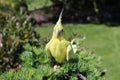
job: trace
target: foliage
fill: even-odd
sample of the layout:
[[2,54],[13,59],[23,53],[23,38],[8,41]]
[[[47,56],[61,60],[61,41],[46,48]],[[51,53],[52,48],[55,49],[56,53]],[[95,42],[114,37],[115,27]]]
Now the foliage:
[[12,79],[16,80],[20,79],[27,80],[45,80],[76,80],[81,79],[80,75],[81,75],[89,80],[103,80],[104,78],[105,77],[100,77],[101,73],[100,62],[100,58],[95,54],[86,50],[81,47],[75,55],[79,56],[78,57],[78,60],[72,61],[68,61],[58,66],[56,71],[53,70],[53,67],[54,65],[50,57],[49,59],[45,51],[42,47],[39,47],[33,46],[28,43],[27,42],[24,46],[25,51],[20,55],[20,59],[22,60],[21,68],[20,69],[16,71],[13,69],[12,69],[8,71],[3,73],[0,77],[1,80],[8,80]]
[[26,10],[24,11],[27,11],[27,7],[28,8],[25,0],[0,0],[0,27],[2,27],[7,23],[6,20],[7,19],[9,19],[7,17],[12,15],[16,12],[19,12],[21,10],[19,9],[25,8]]
[[26,0],[27,6],[28,4],[28,9],[31,10],[33,10],[41,8],[52,5],[52,2],[49,0],[33,0],[35,1],[31,0]]
[[15,14],[14,15],[10,15],[6,17],[6,24],[3,25],[1,30],[0,32],[2,35],[3,36],[2,41],[3,46],[0,50],[0,64],[1,68],[0,66],[1,71],[7,70],[13,68],[15,68],[16,64],[18,65],[20,63],[19,56],[24,50],[23,45],[26,43],[30,43],[30,45],[34,45],[39,46],[39,35],[36,33],[31,25],[30,21],[29,23],[29,17],[25,14],[27,13],[21,10],[20,12],[15,12]]
[[100,68],[99,64],[100,66],[99,62],[99,58],[94,54],[89,53],[91,52],[84,51],[81,51],[75,55],[78,55],[78,61],[76,62],[68,62],[62,65],[62,67],[57,68],[56,72],[54,74],[55,77],[54,77],[51,79],[60,80],[58,79],[62,80],[60,79],[64,80],[69,79],[74,80],[75,76],[77,79],[78,80],[78,78],[81,79],[81,77],[80,77],[76,74],[81,74],[85,76],[83,77],[87,77],[88,80],[97,80],[95,79],[99,80],[103,80],[103,78],[100,78],[100,75],[99,66]]

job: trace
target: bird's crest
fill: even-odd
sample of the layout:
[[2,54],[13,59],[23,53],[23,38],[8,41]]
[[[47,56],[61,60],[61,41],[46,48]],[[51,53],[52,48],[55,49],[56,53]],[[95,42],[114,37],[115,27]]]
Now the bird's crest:
[[59,18],[54,28],[54,30],[62,30],[63,29],[61,21],[62,18],[63,8],[59,16]]

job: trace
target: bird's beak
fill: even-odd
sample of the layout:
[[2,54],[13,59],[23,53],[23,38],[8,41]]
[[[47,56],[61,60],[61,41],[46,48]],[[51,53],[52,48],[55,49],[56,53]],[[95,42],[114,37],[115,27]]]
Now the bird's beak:
[[55,30],[55,33],[57,37],[60,36],[60,31],[59,30]]

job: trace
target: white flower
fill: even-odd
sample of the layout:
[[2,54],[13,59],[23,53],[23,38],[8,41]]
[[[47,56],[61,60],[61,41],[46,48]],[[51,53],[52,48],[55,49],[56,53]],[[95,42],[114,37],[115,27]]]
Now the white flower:
[[14,16],[12,16],[11,20],[14,21],[16,17]]
[[17,27],[19,24],[19,22],[17,22],[16,25]]

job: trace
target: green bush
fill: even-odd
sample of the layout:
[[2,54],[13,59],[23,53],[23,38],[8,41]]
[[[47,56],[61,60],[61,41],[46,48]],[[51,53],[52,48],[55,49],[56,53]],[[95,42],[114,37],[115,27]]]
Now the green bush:
[[29,18],[26,14],[26,12],[20,11],[21,12],[17,12],[14,14],[10,15],[6,17],[6,24],[3,25],[0,31],[0,34],[2,34],[2,42],[3,46],[0,49],[0,70],[3,71],[8,70],[15,67],[17,63],[17,65],[22,61],[19,58],[20,54],[24,51],[23,45],[26,43],[30,43],[30,45],[40,46],[38,45],[40,45],[39,36],[35,31],[33,27],[32,27],[30,22],[29,19]]
[[80,50],[76,53],[78,60],[76,61],[67,61],[61,65],[58,66],[56,71],[53,70],[53,65],[54,65],[51,60],[51,59],[46,56],[46,53],[44,49],[45,48],[32,46],[28,43],[24,45],[24,47],[25,51],[20,55],[20,59],[22,60],[21,67],[20,69],[16,71],[14,69],[8,70],[10,71],[5,72],[0,76],[0,80],[8,80],[12,79],[17,80],[21,79],[24,80],[56,80],[79,80],[79,79],[83,80],[85,79],[81,79],[81,76],[87,79],[88,80],[104,80],[104,77],[101,77],[101,69],[102,71],[100,64],[101,66],[100,61],[102,59],[95,54],[87,50],[80,48]]

